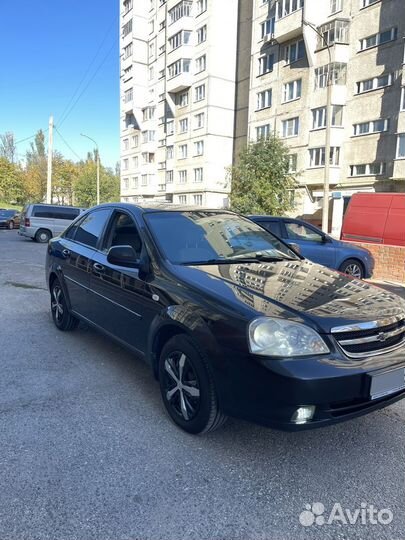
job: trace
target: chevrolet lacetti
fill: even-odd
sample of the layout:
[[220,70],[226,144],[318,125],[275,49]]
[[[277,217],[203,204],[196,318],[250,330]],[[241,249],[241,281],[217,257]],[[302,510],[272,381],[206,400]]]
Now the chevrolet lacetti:
[[98,206],[82,214],[59,236],[50,241],[47,254],[46,270],[53,320],[58,330],[73,330],[80,321],[85,321],[118,341],[146,360],[159,383],[164,405],[173,422],[190,433],[206,432],[220,426],[229,415],[276,428],[294,430],[327,425],[373,411],[393,403],[405,396],[405,301],[395,295],[356,279],[310,262],[258,225],[232,212],[161,205],[146,208],[129,204],[114,203]]

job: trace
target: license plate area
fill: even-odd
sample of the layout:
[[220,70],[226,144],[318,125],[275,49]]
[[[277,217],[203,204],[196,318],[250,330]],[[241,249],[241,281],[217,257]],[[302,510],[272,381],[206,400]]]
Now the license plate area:
[[398,392],[405,389],[405,368],[400,368],[386,372],[371,376],[370,397],[373,400]]

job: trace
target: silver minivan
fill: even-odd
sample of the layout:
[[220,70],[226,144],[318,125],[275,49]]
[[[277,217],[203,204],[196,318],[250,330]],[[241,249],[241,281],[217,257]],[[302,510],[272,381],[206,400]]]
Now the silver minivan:
[[84,209],[76,207],[44,204],[30,204],[25,206],[21,214],[21,219],[19,233],[22,236],[28,237],[40,243],[47,243],[53,237],[62,233],[67,227]]

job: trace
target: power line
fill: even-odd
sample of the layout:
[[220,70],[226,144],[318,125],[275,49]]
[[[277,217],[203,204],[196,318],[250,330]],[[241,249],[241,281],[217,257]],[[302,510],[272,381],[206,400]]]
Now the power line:
[[115,17],[105,34],[93,58],[87,68],[83,76],[71,97],[68,103],[62,113],[60,119],[61,122],[64,116],[68,110],[71,104],[79,91],[81,86],[84,82],[88,75],[104,45],[111,31],[117,20],[117,17]]
[[57,132],[61,139],[67,147],[79,160],[80,161],[82,161],[82,159],[75,151],[66,140],[62,135],[57,127],[58,126],[54,126],[55,131]]
[[48,130],[49,128],[44,129],[46,130],[39,130],[34,134],[26,138],[17,141],[13,144],[17,145],[21,143],[25,142],[33,138],[35,138],[38,133],[38,131],[42,131],[45,134]]
[[70,115],[73,110],[96,76],[99,72],[107,60],[113,49],[115,45],[115,42],[114,42],[92,76],[85,87],[83,89],[69,109],[59,123],[60,127],[66,120]]

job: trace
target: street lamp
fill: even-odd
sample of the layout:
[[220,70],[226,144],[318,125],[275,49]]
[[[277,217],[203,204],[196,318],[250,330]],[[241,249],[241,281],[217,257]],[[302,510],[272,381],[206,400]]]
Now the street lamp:
[[96,195],[97,205],[101,204],[100,203],[100,156],[99,149],[98,145],[96,141],[90,137],[82,133],[80,135],[92,141],[95,145],[97,149],[97,158],[96,162],[97,170],[97,180]]
[[303,20],[303,24],[309,27],[317,33],[321,38],[328,51],[329,57],[329,64],[327,72],[327,94],[326,117],[325,153],[324,183],[323,194],[322,227],[323,232],[328,233],[329,231],[329,214],[330,174],[331,131],[332,103],[332,61],[331,48],[324,35],[312,24],[307,21]]

